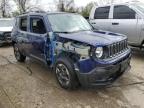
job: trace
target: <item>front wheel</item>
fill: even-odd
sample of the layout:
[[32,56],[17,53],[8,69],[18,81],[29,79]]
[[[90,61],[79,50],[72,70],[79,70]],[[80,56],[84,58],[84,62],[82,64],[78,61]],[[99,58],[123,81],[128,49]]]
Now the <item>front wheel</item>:
[[63,58],[59,58],[56,63],[55,68],[55,72],[56,78],[61,87],[65,89],[75,89],[77,88],[79,84],[76,73],[75,73],[74,69],[73,64],[69,58],[61,57]]
[[26,58],[26,56],[22,55],[20,51],[19,50],[19,49],[15,43],[14,45],[14,53],[15,57],[18,62],[24,62]]

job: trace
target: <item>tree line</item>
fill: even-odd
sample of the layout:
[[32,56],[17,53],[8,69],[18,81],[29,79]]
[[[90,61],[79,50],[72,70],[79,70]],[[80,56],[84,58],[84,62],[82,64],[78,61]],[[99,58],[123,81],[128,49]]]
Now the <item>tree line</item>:
[[[31,5],[32,0],[0,0],[0,9],[1,17],[9,17],[13,16],[13,17],[26,12],[30,11],[32,8],[38,10],[41,8],[38,6]],[[55,4],[58,11],[67,12],[74,12],[82,14],[84,17],[88,17],[91,10],[94,5],[99,5],[99,3],[103,2],[107,3],[111,3],[115,0],[99,0],[99,2],[91,2],[84,7],[75,7],[75,1],[73,0],[54,0],[54,6]],[[14,12],[11,12],[11,10],[15,7],[11,6],[11,2],[14,2],[17,8]],[[35,0],[35,4],[38,4],[39,2],[39,0]]]

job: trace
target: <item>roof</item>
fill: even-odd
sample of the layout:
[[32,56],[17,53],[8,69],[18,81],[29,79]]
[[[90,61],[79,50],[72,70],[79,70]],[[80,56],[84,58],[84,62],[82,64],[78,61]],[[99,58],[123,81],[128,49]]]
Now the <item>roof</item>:
[[0,20],[13,20],[13,18],[0,18]]
[[75,14],[77,13],[73,13],[63,12],[30,12],[26,13],[19,15],[19,17],[29,15],[41,15],[41,16],[53,14]]
[[142,3],[138,1],[131,1],[129,2],[119,3],[115,3],[109,4],[98,6],[99,7],[104,7],[114,5],[129,5],[137,3]]

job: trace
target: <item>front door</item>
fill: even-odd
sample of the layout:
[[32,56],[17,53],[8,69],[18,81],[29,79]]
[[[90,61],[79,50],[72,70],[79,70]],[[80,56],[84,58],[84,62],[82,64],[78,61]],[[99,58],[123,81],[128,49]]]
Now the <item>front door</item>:
[[43,17],[33,16],[31,16],[30,19],[30,30],[28,34],[28,38],[30,42],[29,45],[30,43],[31,48],[30,52],[30,56],[31,56],[42,61],[45,61],[45,53],[44,51],[46,43],[47,37],[47,33],[46,28]]

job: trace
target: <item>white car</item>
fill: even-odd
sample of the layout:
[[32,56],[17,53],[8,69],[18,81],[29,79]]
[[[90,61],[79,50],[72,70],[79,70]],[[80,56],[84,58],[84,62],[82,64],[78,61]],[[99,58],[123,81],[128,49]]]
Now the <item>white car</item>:
[[0,46],[1,46],[6,43],[11,43],[11,32],[13,27],[14,19],[10,18],[1,18],[0,21]]
[[140,48],[144,47],[144,4],[143,4],[139,2],[130,2],[128,3],[118,4],[114,4],[103,6],[99,6],[101,7],[94,6],[92,10],[91,11],[89,19],[91,24],[92,24],[94,28],[100,29],[104,29],[105,30],[119,33],[124,34],[128,36],[128,43],[133,46],[140,47]]

